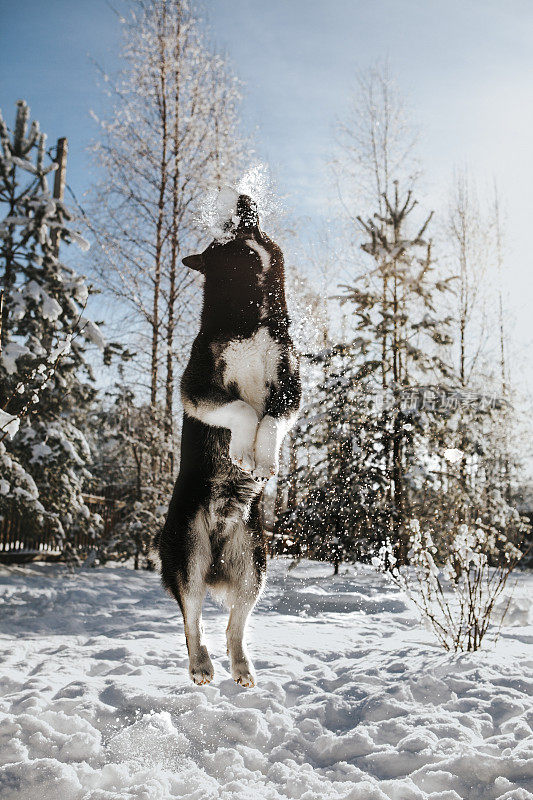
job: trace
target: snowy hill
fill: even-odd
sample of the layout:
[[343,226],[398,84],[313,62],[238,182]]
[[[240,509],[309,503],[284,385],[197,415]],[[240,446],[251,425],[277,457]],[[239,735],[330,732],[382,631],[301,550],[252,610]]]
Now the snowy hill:
[[161,800],[260,800],[459,800],[525,800],[532,796],[531,709],[533,626],[527,627],[528,594],[533,578],[521,573],[507,624],[497,645],[475,654],[450,655],[441,650],[419,624],[403,597],[369,567],[343,568],[335,579],[329,566],[305,562],[288,572],[289,561],[270,561],[268,586],[252,619],[248,640],[260,680],[257,689],[245,690],[232,683],[224,645],[225,614],[209,600],[205,612],[207,636],[216,670],[214,683],[200,688],[189,682],[182,625],[175,603],[163,594],[156,575],[113,566],[69,574],[63,566],[40,564],[27,568],[2,568],[0,575],[2,648],[0,797],[4,800]]

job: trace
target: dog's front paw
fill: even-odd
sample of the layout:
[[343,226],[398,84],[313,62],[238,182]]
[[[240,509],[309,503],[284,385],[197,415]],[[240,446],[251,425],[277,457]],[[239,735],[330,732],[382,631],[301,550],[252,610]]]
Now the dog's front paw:
[[249,442],[239,441],[238,437],[233,436],[230,443],[229,456],[233,464],[235,465],[245,472],[249,473],[253,473],[255,466],[255,461],[253,447]]
[[267,479],[274,475],[278,472],[279,464],[279,436],[280,430],[278,422],[272,416],[266,415],[262,420],[258,427],[254,446],[255,462],[254,477]]
[[278,472],[279,465],[277,459],[273,458],[268,460],[262,459],[256,461],[253,473],[254,478],[259,479],[268,479]]

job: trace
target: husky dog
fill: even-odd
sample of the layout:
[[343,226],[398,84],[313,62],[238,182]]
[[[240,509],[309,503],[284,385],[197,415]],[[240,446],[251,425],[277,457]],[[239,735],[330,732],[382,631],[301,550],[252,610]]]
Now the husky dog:
[[203,253],[183,258],[183,264],[205,275],[203,306],[200,331],[193,344],[190,359],[182,377],[181,393],[184,410],[180,469],[163,530],[158,541],[163,585],[175,596],[183,615],[191,678],[197,685],[211,682],[214,668],[203,640],[202,603],[208,587],[222,594],[230,612],[227,630],[227,646],[233,679],[242,686],[254,686],[256,678],[243,638],[247,621],[265,582],[266,556],[261,514],[261,499],[266,480],[277,472],[280,442],[295,420],[301,396],[297,359],[290,335],[284,288],[283,256],[280,248],[260,230],[256,205],[247,195],[240,194],[223,242],[214,240]]

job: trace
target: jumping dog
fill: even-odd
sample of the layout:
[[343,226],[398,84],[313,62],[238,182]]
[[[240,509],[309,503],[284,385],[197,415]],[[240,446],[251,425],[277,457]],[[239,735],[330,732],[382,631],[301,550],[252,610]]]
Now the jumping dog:
[[224,241],[213,241],[203,253],[183,258],[183,264],[205,275],[201,325],[181,382],[183,417],[180,468],[163,530],[158,538],[162,582],[178,602],[183,616],[191,679],[199,685],[211,682],[214,668],[203,639],[202,604],[208,588],[221,595],[229,610],[227,645],[233,679],[242,686],[255,686],[256,677],[243,640],[247,621],[265,583],[266,555],[260,504],[266,480],[277,472],[279,450],[283,438],[296,419],[301,395],[297,357],[290,336],[284,285],[284,264],[281,249],[260,230],[256,205],[247,195],[239,195],[235,214],[227,224]]

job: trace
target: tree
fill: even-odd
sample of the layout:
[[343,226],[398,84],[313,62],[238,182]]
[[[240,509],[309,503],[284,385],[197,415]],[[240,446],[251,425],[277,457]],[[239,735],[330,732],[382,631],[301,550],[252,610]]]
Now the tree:
[[[445,473],[448,486],[439,503],[441,518],[446,538],[458,524],[472,525],[476,521],[508,535],[510,540],[517,539],[521,525],[512,506],[512,497],[516,490],[520,472],[519,450],[513,432],[517,429],[518,421],[506,367],[504,321],[501,281],[503,258],[503,235],[497,191],[491,208],[479,206],[475,187],[465,172],[455,176],[454,188],[448,211],[446,243],[452,270],[457,273],[457,290],[454,296],[457,346],[454,352],[461,394],[461,400],[438,434],[441,453],[454,448],[458,456],[456,462],[447,464],[441,455],[440,473]],[[497,279],[496,292],[491,294],[491,270]],[[497,310],[493,317],[489,316],[491,306]],[[506,519],[505,526],[496,521]]]
[[365,394],[358,383],[357,353],[349,343],[327,346],[310,360],[319,379],[313,387],[312,399],[306,406],[295,430],[298,436],[297,458],[294,469],[299,488],[298,501],[280,517],[276,533],[286,533],[301,543],[313,557],[332,562],[337,573],[342,560],[367,560],[388,537],[391,512],[387,499],[387,482],[382,463],[382,449],[377,444],[383,432],[379,427],[379,419],[371,415],[373,400]]
[[51,196],[47,181],[56,164],[46,152],[46,138],[34,121],[28,132],[29,109],[24,101],[18,101],[14,131],[10,131],[0,115],[0,205],[3,215],[0,225],[0,263],[2,267],[3,302],[0,369],[0,407],[7,416],[16,419],[21,426],[12,439],[4,438],[0,445],[3,470],[0,503],[2,513],[18,515],[31,530],[45,523],[60,541],[68,544],[69,536],[79,530],[96,532],[100,519],[91,514],[82,497],[83,484],[89,475],[90,452],[82,428],[84,412],[94,397],[91,369],[86,359],[87,348],[92,342],[105,351],[105,343],[97,325],[82,316],[89,292],[86,281],[59,258],[59,245],[77,243],[85,247],[85,242],[73,226],[71,213],[65,204]]
[[398,180],[407,185],[414,185],[419,172],[415,154],[416,134],[409,120],[406,102],[392,76],[389,63],[378,63],[357,75],[355,88],[351,96],[347,117],[337,124],[337,150],[333,163],[335,178],[341,201],[350,226],[363,207],[376,208],[380,214],[385,211],[383,196],[390,196],[393,189],[393,181]]
[[486,336],[484,329],[482,315],[475,313],[482,301],[481,295],[482,289],[487,273],[492,233],[488,220],[484,219],[477,199],[476,189],[466,173],[456,173],[452,196],[448,211],[446,238],[452,259],[452,270],[457,276],[457,284],[454,296],[455,304],[454,315],[457,321],[457,334],[456,339],[458,346],[457,369],[462,387],[468,386],[471,375],[475,372]]
[[197,221],[199,199],[209,188],[231,182],[242,163],[243,149],[238,133],[239,86],[224,59],[210,51],[198,16],[185,0],[132,0],[130,17],[124,23],[123,56],[125,67],[116,81],[105,80],[112,104],[109,120],[101,121],[101,139],[94,144],[94,154],[104,174],[97,191],[92,230],[99,244],[98,274],[104,286],[119,302],[128,316],[127,333],[135,336],[138,352],[135,381],[141,388],[147,384],[141,374],[149,376],[148,387],[151,407],[155,407],[163,387],[167,434],[171,436],[174,405],[175,365],[181,363],[190,338],[199,297],[197,276],[181,264],[181,255],[197,249],[202,232]]
[[431,381],[453,380],[453,373],[441,352],[451,341],[449,330],[450,319],[440,317],[437,305],[438,295],[448,291],[451,279],[435,278],[431,241],[425,238],[431,214],[410,233],[411,218],[416,206],[411,189],[402,197],[396,181],[392,197],[384,195],[385,214],[378,213],[366,221],[360,217],[358,221],[367,238],[360,246],[372,259],[371,266],[350,286],[345,286],[345,298],[353,307],[355,340],[362,354],[358,378],[375,391],[379,388],[392,400],[391,406],[380,411],[381,445],[383,449],[383,464],[389,478],[389,497],[393,505],[392,534],[398,561],[404,563],[407,557],[407,538],[405,526],[408,512],[407,479],[406,470],[417,458],[415,449],[416,429],[422,423],[422,417],[402,401],[409,389]]
[[[129,419],[135,414],[138,445],[157,441],[158,455],[150,461],[150,476],[144,453],[142,485],[134,500],[135,508],[120,527],[123,544],[128,535],[127,526],[131,522],[132,546],[143,552],[139,540],[154,527],[156,500],[175,474],[177,400],[174,386],[192,338],[201,297],[199,276],[182,265],[182,256],[197,250],[206,232],[201,225],[201,202],[210,190],[232,182],[242,165],[244,149],[239,133],[240,88],[225,59],[211,50],[201,19],[188,0],[130,0],[130,13],[123,22],[122,71],[115,79],[104,78],[110,104],[107,118],[99,121],[101,134],[92,148],[103,178],[96,188],[90,226],[97,243],[95,270],[104,289],[112,297],[122,333],[137,356],[131,360],[124,380],[136,395]],[[140,529],[134,518],[143,519],[144,533]],[[132,499],[130,492],[123,500],[129,504]]]
[[166,438],[164,426],[165,410],[161,404],[154,408],[147,403],[139,404],[131,387],[123,383],[119,383],[109,398],[112,402],[102,403],[91,420],[92,438],[97,456],[93,471],[97,486],[105,486],[104,490],[108,498],[119,501],[114,524],[107,539],[100,543],[98,553],[101,561],[111,556],[123,559],[133,557],[135,569],[139,568],[142,558],[145,565],[149,565],[149,552],[152,539],[162,527],[172,489],[172,477],[165,468],[166,462]]

